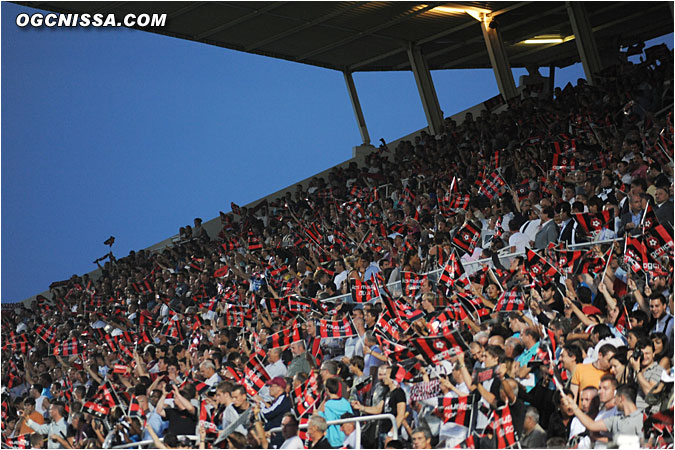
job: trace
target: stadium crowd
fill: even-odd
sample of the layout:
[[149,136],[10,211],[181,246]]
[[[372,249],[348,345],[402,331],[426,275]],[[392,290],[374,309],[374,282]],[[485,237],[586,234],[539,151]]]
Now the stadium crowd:
[[[275,200],[249,209],[232,204],[232,214],[221,213],[222,231],[210,237],[199,219],[182,229],[174,245],[157,252],[137,251],[117,260],[110,252],[96,281],[81,275],[50,285],[51,300],[40,296],[30,306],[2,310],[2,442],[13,448],[96,448],[150,440],[159,448],[354,448],[359,440],[363,448],[507,448],[607,448],[622,435],[634,436],[644,448],[673,444],[673,195],[672,52],[639,64],[623,63],[606,70],[594,87],[580,81],[547,95],[535,83],[505,106],[492,104],[476,118],[468,114],[461,125],[447,118],[442,135],[422,134],[391,149],[384,143],[360,167],[354,162]],[[395,422],[388,419],[327,425],[332,420],[391,413]]]

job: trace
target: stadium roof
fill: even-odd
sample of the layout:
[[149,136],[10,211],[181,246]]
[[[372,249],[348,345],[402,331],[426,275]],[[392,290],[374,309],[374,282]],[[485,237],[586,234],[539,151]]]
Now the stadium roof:
[[[410,45],[420,46],[430,70],[446,69],[491,68],[478,16],[487,13],[499,28],[507,51],[511,67],[524,67],[528,65],[565,67],[580,60],[565,2],[461,2],[457,3],[369,2],[281,2],[17,2],[23,5],[55,12],[72,13],[114,13],[120,17],[128,13],[168,13],[167,25],[162,28],[144,28],[145,31],[261,55],[342,71],[394,71],[411,69],[407,51]],[[616,44],[627,46],[673,32],[673,12],[668,2],[614,2],[584,2],[599,50],[616,48]],[[534,44],[521,43],[535,37],[552,39]]]

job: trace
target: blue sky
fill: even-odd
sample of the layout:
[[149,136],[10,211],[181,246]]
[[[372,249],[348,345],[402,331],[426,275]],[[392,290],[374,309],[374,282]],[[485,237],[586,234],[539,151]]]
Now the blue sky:
[[[198,216],[208,220],[229,209],[230,202],[247,203],[350,158],[352,147],[361,143],[342,73],[127,29],[54,29],[18,28],[14,21],[17,14],[35,10],[2,2],[2,33],[1,214],[1,301],[18,301],[46,290],[51,282],[94,270],[93,260],[108,251],[102,242],[110,235],[117,236],[113,251],[120,257],[165,239]],[[372,141],[393,140],[427,125],[412,74],[406,73],[358,73],[354,76]],[[498,89],[491,70],[432,72],[441,107],[448,116],[495,95]],[[582,76],[578,65],[556,71],[556,86]]]

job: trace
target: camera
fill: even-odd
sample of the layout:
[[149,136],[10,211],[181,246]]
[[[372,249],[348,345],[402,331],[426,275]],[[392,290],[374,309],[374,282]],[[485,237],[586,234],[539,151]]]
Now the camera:
[[643,356],[642,350],[638,349],[635,349],[632,355],[632,359],[639,360],[640,362]]

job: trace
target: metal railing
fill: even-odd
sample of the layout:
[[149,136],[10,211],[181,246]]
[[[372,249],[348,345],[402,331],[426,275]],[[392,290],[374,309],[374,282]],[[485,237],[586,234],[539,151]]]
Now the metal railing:
[[[106,447],[104,443],[103,448],[122,449],[150,448],[152,448],[147,446],[154,445],[154,440],[145,440],[137,442],[134,442],[126,444],[121,444],[116,446],[110,447]],[[187,439],[199,443],[199,436],[195,435],[180,435],[176,437],[180,440]],[[158,439],[163,442],[163,438]]]
[[[340,425],[346,423],[356,423],[356,427],[354,433],[358,433],[356,435],[355,449],[361,449],[361,422],[367,422],[381,420],[390,420],[392,424],[392,436],[396,441],[398,438],[398,429],[395,416],[389,413],[384,414],[380,414],[348,418],[329,421],[326,422],[328,426],[335,425]],[[269,430],[269,432],[280,432],[282,427],[277,427]],[[298,429],[307,429],[309,424],[303,424],[298,426]]]
[[[619,237],[612,239],[600,240],[568,245],[567,249],[575,249],[616,242],[623,241],[625,237]],[[478,260],[461,262],[469,276],[478,269],[479,265],[492,263],[492,257]],[[352,303],[351,298],[351,293],[326,298],[321,300],[321,302],[333,302],[342,299],[347,299],[347,303]],[[520,256],[525,256],[527,251],[521,251],[498,255],[500,260]],[[395,281],[385,285],[396,296],[400,291],[400,281]],[[420,274],[431,278],[434,282],[438,281],[436,277],[444,268],[440,268]]]

